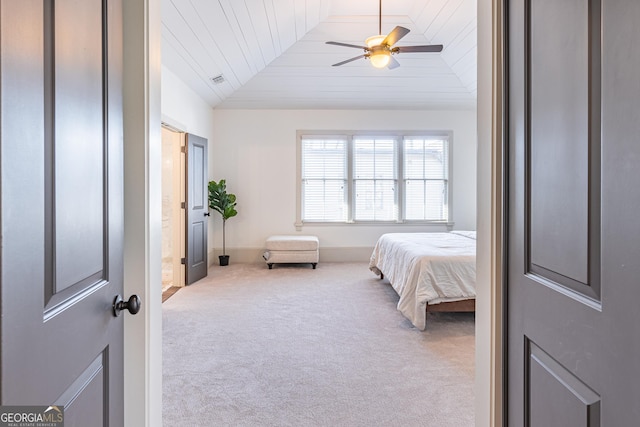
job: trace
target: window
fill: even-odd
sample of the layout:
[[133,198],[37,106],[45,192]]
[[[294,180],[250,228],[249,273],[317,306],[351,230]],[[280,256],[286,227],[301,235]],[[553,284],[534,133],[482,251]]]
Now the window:
[[353,223],[390,222],[449,222],[450,178],[450,133],[388,134],[345,133],[338,135],[327,135],[299,132],[300,150],[300,206],[298,222],[336,222]]
[[302,141],[302,184],[303,215],[304,221],[317,222],[347,221],[347,140],[339,137],[334,138],[330,137],[323,138],[305,137]]
[[404,139],[404,156],[405,219],[411,220],[441,221],[448,218],[448,159],[447,140],[442,138],[438,139],[418,138],[411,137]]
[[397,169],[396,140],[388,138],[377,138],[355,137],[353,144],[353,156],[355,208],[353,216],[355,220],[382,221],[391,221],[398,219],[397,204]]

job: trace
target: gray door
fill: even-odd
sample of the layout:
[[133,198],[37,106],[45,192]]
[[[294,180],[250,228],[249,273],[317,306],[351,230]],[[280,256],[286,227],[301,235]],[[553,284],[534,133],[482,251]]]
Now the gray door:
[[186,177],[186,224],[187,228],[186,257],[186,284],[188,285],[207,276],[208,262],[207,244],[208,232],[208,219],[209,215],[208,208],[208,148],[207,139],[190,134],[186,134],[187,157],[186,162],[187,168]]
[[508,152],[507,393],[508,425],[541,427],[600,426],[633,426],[640,421],[640,309],[640,224],[637,217],[640,206],[640,6],[639,0],[508,0],[508,127],[506,148]]
[[123,317],[114,317],[112,310],[114,296],[122,293],[123,187],[122,158],[122,105],[121,94],[122,40],[121,5],[119,0],[3,0],[0,4],[0,116],[1,256],[0,261],[1,313],[0,404],[5,405],[64,405],[67,426],[123,426]]

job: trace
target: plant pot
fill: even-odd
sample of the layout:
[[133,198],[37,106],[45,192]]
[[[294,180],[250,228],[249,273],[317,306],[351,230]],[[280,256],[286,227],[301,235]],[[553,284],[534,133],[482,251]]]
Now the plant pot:
[[222,266],[226,266],[229,264],[229,260],[230,256],[228,255],[220,255],[219,258],[219,265]]

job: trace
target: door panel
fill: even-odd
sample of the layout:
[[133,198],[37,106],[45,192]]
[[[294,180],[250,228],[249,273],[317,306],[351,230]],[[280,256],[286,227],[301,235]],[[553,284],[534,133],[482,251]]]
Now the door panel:
[[[104,117],[102,70],[102,2],[65,1],[44,3],[44,28],[46,45],[44,66],[46,75],[44,97],[46,123],[45,128],[45,210],[55,213],[47,217],[46,230],[48,245],[45,251],[47,270],[47,316],[60,310],[62,302],[77,294],[97,285],[103,280],[105,253],[104,200],[104,166],[105,140],[101,131]],[[78,245],[77,241],[84,241],[85,245]]]
[[123,317],[114,317],[112,311],[113,298],[122,292],[122,264],[123,208],[121,63],[122,49],[121,3],[116,0],[69,0],[43,1],[25,0],[20,2],[6,1],[0,2],[1,108],[0,175],[2,244],[0,285],[2,290],[0,337],[2,342],[0,404],[5,405],[64,405],[66,425],[99,426],[123,426]]
[[[53,127],[44,131],[53,134],[53,154],[49,160],[53,162],[53,175],[47,178],[52,184],[53,195],[49,200],[55,200],[53,231],[55,238],[55,268],[55,290],[59,292],[103,270],[103,235],[105,231],[103,217],[104,136],[102,132],[104,115],[102,87],[102,1],[57,0],[46,5],[50,12],[44,18],[53,20],[50,32],[44,36],[53,38],[53,53],[49,62],[53,63],[52,88],[45,93],[53,99],[45,99],[45,104],[52,108]],[[85,241],[85,245],[78,245],[77,241]]]
[[187,212],[186,283],[188,285],[207,276],[208,262],[208,162],[208,143],[206,139],[192,134],[186,134],[187,156],[186,160],[187,168],[187,194],[186,207]]
[[542,427],[555,426],[579,426],[583,425],[598,426],[600,419],[600,397],[569,371],[563,367],[532,342],[528,342],[529,356],[529,370],[528,381],[530,385],[529,392],[529,409],[531,416],[530,425]]
[[599,0],[579,0],[561,1],[536,0],[530,2],[526,19],[529,23],[527,68],[528,74],[527,85],[530,128],[526,142],[528,178],[528,247],[530,272],[549,281],[585,294],[592,298],[599,298],[599,269],[593,267],[599,264],[600,150],[600,45],[598,37],[589,38],[590,34],[600,34]]
[[95,414],[104,414],[105,406],[109,404],[104,395],[106,370],[104,364],[107,355],[102,353],[90,364],[64,392],[55,403],[55,405],[64,406],[64,410],[65,420],[73,420],[75,425],[82,426],[100,425],[99,419]]
[[639,415],[640,384],[636,381],[640,356],[637,327],[640,317],[635,306],[640,296],[637,278],[640,273],[640,228],[630,212],[640,208],[640,145],[637,141],[640,130],[637,114],[640,109],[640,50],[637,45],[639,38],[640,3],[634,0],[609,1],[591,0],[509,0],[507,9],[508,83],[508,127],[505,151],[508,155],[507,298],[507,422],[514,426],[582,426],[635,425]]

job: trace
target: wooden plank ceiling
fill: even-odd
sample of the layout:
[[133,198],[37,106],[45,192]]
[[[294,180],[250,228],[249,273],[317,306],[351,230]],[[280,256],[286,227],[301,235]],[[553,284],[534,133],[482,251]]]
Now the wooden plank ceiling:
[[[403,53],[393,56],[402,65],[394,70],[373,68],[366,58],[338,67],[331,67],[335,63],[362,54],[362,50],[324,44],[329,40],[362,45],[367,37],[378,33],[378,0],[162,0],[162,63],[204,99],[214,108],[345,109],[450,109],[475,107],[477,91],[476,68],[476,0],[382,0],[382,33],[387,34],[398,24],[412,30],[396,45],[444,44],[442,53]],[[223,83],[214,83],[213,78],[223,76]]]

